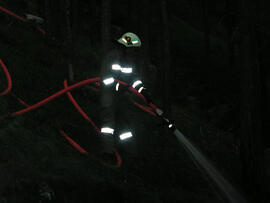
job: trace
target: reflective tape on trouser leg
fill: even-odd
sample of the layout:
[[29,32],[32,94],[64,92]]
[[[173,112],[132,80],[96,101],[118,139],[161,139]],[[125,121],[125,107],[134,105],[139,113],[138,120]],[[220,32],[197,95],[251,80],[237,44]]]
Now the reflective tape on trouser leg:
[[127,133],[123,133],[119,136],[121,140],[125,140],[132,137],[132,133],[130,132],[125,132]]
[[114,130],[115,129],[108,127],[104,127],[102,128],[101,129],[101,133],[103,133],[112,134],[113,136]]
[[114,129],[109,127],[105,127],[101,128],[101,152],[104,153],[113,153],[113,151],[115,144],[115,138],[113,134],[114,133]]
[[121,70],[122,73],[132,73],[132,68],[128,67],[122,67]]
[[113,64],[112,66],[112,70],[121,70],[121,66],[118,64]]

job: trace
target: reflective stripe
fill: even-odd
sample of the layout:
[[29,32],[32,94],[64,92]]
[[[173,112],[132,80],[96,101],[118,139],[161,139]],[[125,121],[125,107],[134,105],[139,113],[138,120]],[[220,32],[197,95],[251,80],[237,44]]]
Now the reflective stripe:
[[44,22],[44,19],[40,17],[30,14],[25,14],[27,20],[33,20],[37,23],[41,23],[40,24]]
[[101,133],[106,133],[113,134],[114,133],[114,129],[107,127],[103,127],[105,128],[101,128]]
[[145,87],[141,87],[138,91],[140,94],[141,92],[144,88]]
[[119,81],[116,85],[116,91],[120,90],[119,89],[119,84],[120,86]]
[[140,41],[137,40],[132,41],[132,44],[136,44]]
[[113,83],[114,82],[114,78],[112,77],[110,78],[104,79],[103,82],[105,85],[108,85]]
[[140,84],[142,84],[142,81],[138,80],[134,82],[132,86],[134,88]]
[[168,128],[169,127],[170,129],[173,125],[174,124],[169,124]]
[[124,68],[124,66],[121,70],[121,72],[126,73],[132,73],[132,68]]
[[112,66],[112,70],[121,70],[121,66],[118,64],[113,64]]
[[132,73],[132,68],[128,67],[122,67],[118,64],[113,64],[112,66],[112,70],[121,70],[121,72],[126,73]]
[[130,132],[126,132],[128,133],[124,133],[119,136],[121,140],[124,140],[129,138],[132,137],[132,133]]
[[126,43],[127,43],[127,40],[124,38],[121,39]]

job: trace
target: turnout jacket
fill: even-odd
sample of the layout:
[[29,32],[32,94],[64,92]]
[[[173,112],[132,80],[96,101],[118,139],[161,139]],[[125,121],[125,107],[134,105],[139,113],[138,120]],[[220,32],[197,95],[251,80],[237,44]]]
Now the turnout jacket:
[[101,66],[101,95],[100,99],[101,105],[101,112],[100,117],[102,127],[103,126],[109,127],[114,129],[115,125],[115,115],[116,111],[115,104],[115,100],[119,101],[119,98],[126,99],[121,96],[125,93],[124,92],[125,87],[117,82],[118,79],[128,84],[133,87],[138,91],[142,93],[144,89],[143,84],[140,80],[137,73],[135,60],[133,56],[129,55],[126,55],[122,52],[117,49],[111,49],[104,57]]

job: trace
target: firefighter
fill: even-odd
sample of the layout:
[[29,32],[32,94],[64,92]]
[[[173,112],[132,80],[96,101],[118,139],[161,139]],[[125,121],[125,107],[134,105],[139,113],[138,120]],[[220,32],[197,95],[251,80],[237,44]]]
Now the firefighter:
[[142,82],[136,73],[137,71],[135,56],[141,46],[141,41],[137,35],[128,31],[121,38],[117,40],[114,46],[105,55],[101,67],[101,95],[100,99],[101,105],[100,117],[101,123],[101,137],[102,147],[101,154],[109,159],[113,157],[113,153],[116,143],[120,143],[122,145],[128,145],[128,143],[134,143],[134,136],[130,122],[127,113],[126,104],[128,100],[126,96],[128,87],[120,84],[117,80],[124,81],[146,97],[147,102],[151,102],[150,96],[147,92]]

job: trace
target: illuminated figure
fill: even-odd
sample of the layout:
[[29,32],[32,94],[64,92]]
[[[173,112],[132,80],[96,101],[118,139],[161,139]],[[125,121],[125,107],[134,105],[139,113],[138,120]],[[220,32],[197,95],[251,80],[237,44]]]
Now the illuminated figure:
[[141,41],[136,34],[129,32],[124,34],[121,38],[117,40],[116,47],[110,50],[104,57],[101,69],[101,97],[100,99],[102,108],[100,113],[101,127],[102,153],[109,155],[111,155],[117,140],[123,144],[133,142],[133,133],[127,116],[126,105],[127,102],[126,91],[128,87],[120,84],[117,80],[125,82],[134,88],[144,96],[149,103],[150,101],[150,97],[145,88],[141,80],[137,77],[134,59],[134,54],[136,54],[138,48],[141,47]]

